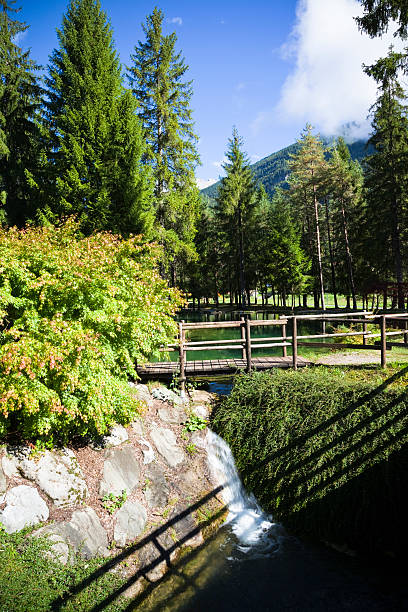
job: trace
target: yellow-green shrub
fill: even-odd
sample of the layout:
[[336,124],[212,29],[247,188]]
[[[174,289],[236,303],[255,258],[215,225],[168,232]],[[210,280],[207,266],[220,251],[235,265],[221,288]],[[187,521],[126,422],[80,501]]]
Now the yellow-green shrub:
[[157,271],[158,248],[153,245],[143,244],[139,236],[124,240],[109,233],[98,233],[86,238],[80,237],[76,223],[71,220],[60,227],[49,227],[0,230],[0,436],[14,432],[26,438],[66,438],[73,435],[104,434],[113,422],[128,422],[139,406],[130,393],[127,379],[135,376],[135,360],[143,361],[157,353],[159,345],[174,337],[177,328],[172,316],[182,302],[179,291],[169,288]]

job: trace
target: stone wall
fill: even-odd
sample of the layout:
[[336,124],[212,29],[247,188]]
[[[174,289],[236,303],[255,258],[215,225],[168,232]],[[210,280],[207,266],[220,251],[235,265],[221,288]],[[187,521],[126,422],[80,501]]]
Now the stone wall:
[[[0,521],[7,532],[12,533],[25,527],[39,525],[32,535],[48,536],[51,544],[51,554],[65,564],[74,562],[76,553],[88,559],[95,556],[115,556],[125,547],[140,541],[146,542],[127,562],[128,572],[152,566],[146,578],[155,579],[162,575],[166,568],[165,562],[154,564],[161,547],[171,549],[173,558],[179,550],[174,544],[179,541],[190,546],[198,545],[203,541],[198,519],[201,514],[189,509],[204,496],[208,494],[207,512],[221,505],[211,494],[212,487],[207,462],[205,430],[187,433],[183,427],[190,415],[208,416],[211,394],[196,390],[188,401],[182,401],[180,397],[165,387],[154,387],[151,393],[146,385],[132,385],[134,393],[144,402],[145,412],[127,428],[115,426],[107,437],[88,445],[81,445],[33,454],[30,448],[22,446],[8,446],[0,448]],[[148,536],[161,526],[160,546],[153,545]]]

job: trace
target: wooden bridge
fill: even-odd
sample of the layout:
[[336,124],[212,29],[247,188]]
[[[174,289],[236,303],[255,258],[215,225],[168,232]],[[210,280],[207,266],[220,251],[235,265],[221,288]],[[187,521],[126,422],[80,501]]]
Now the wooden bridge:
[[[167,380],[178,374],[181,389],[184,390],[186,377],[203,376],[231,375],[240,371],[265,370],[276,368],[298,368],[314,364],[298,354],[298,348],[304,346],[316,348],[365,349],[380,351],[381,367],[386,367],[386,351],[395,346],[408,347],[408,314],[395,314],[377,315],[371,312],[354,312],[341,314],[299,315],[279,318],[275,320],[251,320],[246,316],[237,321],[188,323],[181,321],[179,325],[179,335],[178,342],[161,348],[164,352],[178,351],[179,361],[151,363],[136,367],[141,380]],[[239,339],[186,341],[186,333],[191,330],[237,328],[241,331]],[[195,360],[186,361],[186,352],[229,349],[241,350],[241,358],[227,359]],[[298,335],[298,323],[301,320],[322,322],[322,333],[307,335]],[[357,324],[361,327],[361,331],[326,333],[325,326],[327,322]],[[260,327],[281,327],[281,336],[260,337],[251,336],[251,328]],[[282,348],[282,357],[252,357],[252,349]],[[322,342],[321,339],[362,335],[362,343],[344,343]],[[387,342],[387,336],[403,336],[403,342]],[[368,323],[378,325],[379,329],[378,333],[367,330]],[[380,338],[374,345],[367,343],[367,338]],[[292,335],[287,336],[288,323],[291,323]],[[286,355],[288,346],[293,350],[291,356]],[[387,322],[393,326],[393,331],[387,331]]]

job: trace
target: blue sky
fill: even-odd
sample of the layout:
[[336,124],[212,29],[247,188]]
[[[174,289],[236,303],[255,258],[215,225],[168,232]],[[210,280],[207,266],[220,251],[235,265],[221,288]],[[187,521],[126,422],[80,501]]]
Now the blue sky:
[[[375,86],[361,72],[361,62],[371,63],[384,53],[392,39],[391,33],[382,40],[371,40],[359,33],[352,17],[361,11],[357,0],[215,0],[198,1],[164,0],[157,5],[166,13],[166,32],[177,31],[178,45],[190,67],[189,78],[193,80],[194,95],[192,102],[202,164],[196,171],[202,185],[215,180],[222,171],[220,167],[233,125],[237,127],[251,161],[255,161],[295,141],[306,122],[311,122],[322,134],[339,134],[347,124],[346,133],[351,139],[367,135],[369,127],[366,117],[375,97]],[[21,46],[31,48],[32,58],[45,66],[52,49],[57,45],[56,30],[60,25],[67,4],[66,0],[18,0],[22,10],[19,16],[31,26],[20,42]],[[123,64],[128,64],[134,46],[143,36],[141,24],[157,3],[146,0],[102,0],[101,4],[111,21],[115,42]]]

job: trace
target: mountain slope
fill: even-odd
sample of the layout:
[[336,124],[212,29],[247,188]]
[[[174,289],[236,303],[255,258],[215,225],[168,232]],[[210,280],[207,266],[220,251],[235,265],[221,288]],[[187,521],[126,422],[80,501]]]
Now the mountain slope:
[[[279,183],[283,182],[288,171],[287,163],[291,154],[296,153],[299,145],[296,142],[266,157],[251,165],[255,179],[263,184],[267,193],[272,196],[274,190]],[[360,140],[348,146],[349,147],[352,158],[361,162],[363,158],[372,153],[372,146],[367,146],[366,141]],[[218,182],[202,190],[201,193],[212,199],[216,199],[220,180]],[[331,144],[333,140],[323,140],[325,146]]]

